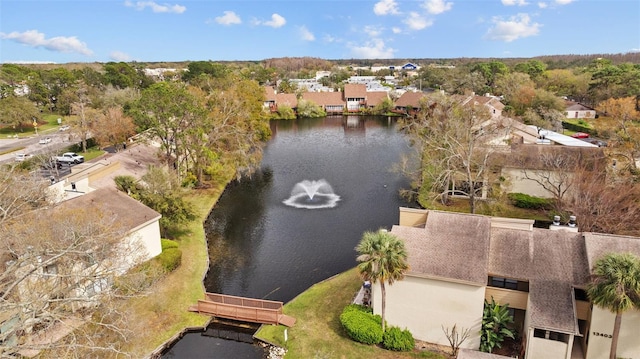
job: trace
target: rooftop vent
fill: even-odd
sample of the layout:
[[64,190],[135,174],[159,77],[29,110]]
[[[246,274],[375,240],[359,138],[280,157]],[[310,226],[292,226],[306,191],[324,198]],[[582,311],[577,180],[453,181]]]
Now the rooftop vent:
[[569,220],[566,225],[562,225],[560,221],[560,217],[559,215],[555,215],[552,223],[549,227],[550,230],[564,230],[574,232],[578,232],[578,230],[576,222],[576,216],[573,215],[569,217]]

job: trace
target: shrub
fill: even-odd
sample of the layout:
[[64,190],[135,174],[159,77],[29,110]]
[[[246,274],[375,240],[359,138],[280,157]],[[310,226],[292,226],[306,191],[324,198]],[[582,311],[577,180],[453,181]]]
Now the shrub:
[[373,315],[370,311],[363,307],[358,305],[350,305],[345,308],[340,316],[340,322],[351,339],[364,344],[378,344],[382,342],[383,336],[381,325],[381,317],[378,315]]
[[162,253],[156,257],[157,262],[158,261],[165,272],[170,272],[177,268],[181,263],[182,255],[182,251],[177,248],[169,248],[162,251]]
[[167,239],[161,239],[161,246],[163,251],[167,249],[174,248],[178,248],[179,245],[178,244],[176,241]]
[[411,333],[407,329],[403,330],[397,327],[391,327],[384,333],[383,338],[383,345],[386,349],[394,351],[410,351],[414,349],[415,345],[415,341]]
[[286,105],[278,105],[278,108],[276,113],[275,116],[276,119],[286,119],[284,120],[296,119],[296,115],[292,108]]
[[511,193],[507,195],[511,201],[513,205],[519,208],[532,209],[552,209],[552,200],[546,198],[536,197],[521,193]]
[[121,176],[116,176],[114,179],[117,189],[121,191],[130,195],[137,193],[137,180],[135,177],[128,175]]
[[198,184],[198,180],[196,176],[191,172],[187,172],[186,176],[185,177],[182,181],[181,186],[187,188],[193,188],[197,186]]

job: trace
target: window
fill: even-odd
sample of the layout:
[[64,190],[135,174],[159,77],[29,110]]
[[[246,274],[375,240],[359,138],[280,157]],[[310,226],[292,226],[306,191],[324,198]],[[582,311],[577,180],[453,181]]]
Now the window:
[[518,286],[518,281],[513,279],[506,278],[500,277],[488,277],[490,278],[489,285],[495,287],[517,290]]
[[568,334],[551,331],[535,328],[534,331],[534,337],[541,338],[549,340],[557,341],[561,342],[568,343],[569,339],[569,335]]
[[585,290],[577,288],[574,288],[574,295],[576,300],[584,301],[588,301],[588,298]]

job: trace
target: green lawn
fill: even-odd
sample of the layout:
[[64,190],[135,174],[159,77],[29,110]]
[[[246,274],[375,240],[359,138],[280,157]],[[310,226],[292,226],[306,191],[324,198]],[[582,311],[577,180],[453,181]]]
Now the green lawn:
[[[284,313],[294,317],[297,321],[293,327],[287,328],[283,326],[263,325],[255,336],[259,339],[286,348],[287,352],[285,359],[298,358],[302,359],[311,358],[360,358],[364,359],[375,358],[389,359],[394,358],[436,358],[445,359],[447,356],[426,351],[415,350],[411,352],[403,353],[388,351],[376,346],[360,344],[351,340],[343,330],[339,320],[339,316],[345,306],[349,304],[360,287],[362,283],[355,268],[313,286],[285,305]],[[286,328],[289,341],[284,342],[284,332]]]
[[189,306],[196,304],[198,299],[204,299],[203,276],[208,265],[208,256],[203,223],[224,188],[219,187],[203,190],[194,190],[185,198],[196,207],[197,219],[186,225],[174,239],[178,242],[182,253],[182,262],[180,266],[154,286],[148,296],[131,299],[122,304],[127,306],[131,315],[131,321],[135,328],[139,328],[143,330],[135,330],[134,336],[129,338],[128,351],[133,357],[142,357],[147,355],[159,346],[187,327],[203,327],[210,318],[206,316],[193,313],[188,311]]

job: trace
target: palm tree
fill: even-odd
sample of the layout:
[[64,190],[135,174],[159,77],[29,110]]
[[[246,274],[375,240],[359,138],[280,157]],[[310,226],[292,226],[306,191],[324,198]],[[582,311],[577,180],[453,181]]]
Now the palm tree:
[[395,236],[382,229],[376,232],[365,232],[360,242],[356,248],[358,255],[357,259],[359,272],[362,278],[373,283],[380,282],[381,290],[381,302],[382,330],[385,331],[385,309],[386,301],[385,282],[392,284],[397,280],[401,280],[404,276],[404,274],[409,268],[407,261],[407,253],[403,242]]
[[622,315],[626,311],[632,309],[640,309],[640,258],[629,253],[610,253],[605,255],[596,262],[593,268],[591,283],[587,286],[587,293],[591,301],[596,305],[602,308],[607,309],[616,315],[614,323],[610,353],[610,359],[615,359]]

